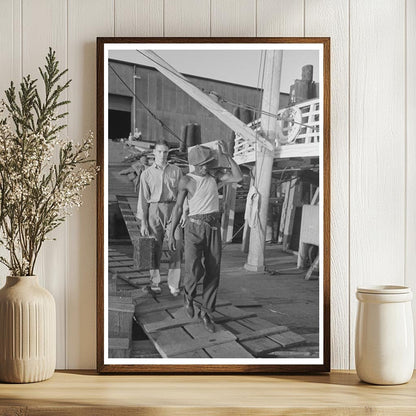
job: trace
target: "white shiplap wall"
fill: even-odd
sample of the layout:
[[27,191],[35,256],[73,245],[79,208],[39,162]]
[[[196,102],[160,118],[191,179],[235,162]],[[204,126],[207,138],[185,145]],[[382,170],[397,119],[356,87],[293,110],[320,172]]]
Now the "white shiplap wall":
[[[23,73],[36,73],[50,45],[55,49],[63,67],[69,67],[69,78],[73,79],[68,95],[70,101],[67,135],[77,141],[90,130],[95,130],[95,37],[103,36],[331,36],[331,175],[332,193],[331,322],[332,368],[354,368],[354,329],[356,309],[355,292],[356,285],[390,282],[416,287],[416,153],[416,80],[413,73],[416,63],[416,0],[237,0],[0,0],[0,91],[4,91],[10,80],[19,81]],[[58,342],[58,368],[95,368],[95,253],[95,184],[85,193],[84,204],[54,235],[58,240],[46,243],[40,257],[37,272],[45,285],[54,295],[57,302]],[[1,268],[0,283],[4,282],[7,271]]]

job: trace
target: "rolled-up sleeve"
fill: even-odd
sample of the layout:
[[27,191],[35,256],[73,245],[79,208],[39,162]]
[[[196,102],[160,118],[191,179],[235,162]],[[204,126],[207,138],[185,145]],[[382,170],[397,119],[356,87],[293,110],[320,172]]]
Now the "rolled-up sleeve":
[[140,180],[139,192],[138,196],[137,211],[136,216],[139,220],[143,220],[144,216],[144,213],[147,212],[147,207],[149,203],[150,195],[150,191],[149,186],[146,180],[146,176],[144,171],[141,175]]

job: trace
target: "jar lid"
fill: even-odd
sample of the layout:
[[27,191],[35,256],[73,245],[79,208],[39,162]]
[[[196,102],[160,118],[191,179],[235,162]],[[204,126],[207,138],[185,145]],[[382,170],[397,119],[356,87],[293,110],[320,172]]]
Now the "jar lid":
[[410,293],[411,289],[410,288],[406,286],[392,285],[373,285],[375,286],[362,287],[358,287],[357,290],[358,293],[383,294],[401,294]]

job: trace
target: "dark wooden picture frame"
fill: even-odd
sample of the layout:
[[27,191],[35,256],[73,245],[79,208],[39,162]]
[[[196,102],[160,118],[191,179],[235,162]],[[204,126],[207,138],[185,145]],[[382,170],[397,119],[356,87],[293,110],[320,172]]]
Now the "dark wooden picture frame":
[[[97,368],[100,373],[162,373],[167,374],[194,373],[297,373],[326,372],[330,371],[330,38],[97,38],[97,162],[100,167],[97,183]],[[156,48],[162,44],[179,46],[192,44],[203,45],[210,44],[214,50],[222,44],[227,46],[232,44],[258,46],[258,50],[262,50],[262,45],[267,45],[271,49],[279,50],[279,45],[285,45],[302,50],[310,48],[319,51],[319,86],[315,85],[319,102],[317,109],[320,113],[319,126],[312,131],[319,131],[318,175],[319,179],[318,188],[323,189],[320,199],[324,206],[319,209],[320,237],[319,243],[320,254],[310,261],[309,278],[315,266],[319,264],[318,291],[319,338],[318,357],[306,359],[295,354],[293,359],[276,357],[267,361],[256,357],[245,360],[215,360],[211,358],[191,359],[141,359],[139,364],[132,358],[109,359],[108,323],[109,307],[105,296],[109,297],[109,286],[117,282],[117,269],[114,274],[109,272],[109,245],[108,226],[109,221],[107,180],[109,167],[106,166],[109,136],[105,123],[108,119],[109,108],[107,103],[109,77],[107,49],[116,49],[121,45],[130,45],[132,49],[138,49],[144,44],[148,45],[142,50]],[[134,305],[123,306],[122,298],[111,310],[120,311],[120,315],[128,316],[128,311],[133,313]],[[306,86],[303,79],[296,84],[295,78],[301,76],[297,71],[293,78],[293,95],[296,101],[297,88],[301,89]],[[299,120],[293,115],[286,113],[292,126]],[[310,193],[310,201],[314,191],[311,184]],[[136,97],[136,86],[131,98]],[[121,255],[114,260],[126,258]],[[303,123],[298,123],[301,128]]]

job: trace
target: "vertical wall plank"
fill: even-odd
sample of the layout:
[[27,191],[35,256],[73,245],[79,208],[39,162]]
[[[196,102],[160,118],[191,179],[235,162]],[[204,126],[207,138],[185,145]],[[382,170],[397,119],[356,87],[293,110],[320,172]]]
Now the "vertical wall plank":
[[[407,161],[406,165],[407,171],[406,180],[407,178],[406,189],[407,200],[406,215],[406,277],[405,284],[411,287],[414,293],[416,292],[416,210],[416,142],[415,138],[416,126],[416,79],[415,75],[416,61],[416,0],[407,0],[406,4],[407,6],[406,14],[407,18],[406,27],[407,31],[406,38],[406,43],[407,69],[406,73],[407,109],[406,120],[407,136]],[[414,296],[413,305],[414,319],[416,323],[416,300]]]
[[163,0],[115,0],[115,36],[134,36],[138,37],[163,36]]
[[350,229],[350,288],[351,304],[350,365],[354,368],[354,339],[356,312],[355,290],[357,286],[388,283],[404,284],[405,228],[405,114],[404,110],[405,98],[405,41],[404,37],[405,17],[405,0],[380,2],[376,0],[363,1],[351,0],[350,31],[351,70],[350,85]]
[[197,37],[210,36],[210,0],[166,0],[164,3],[164,37],[175,36]]
[[[22,69],[21,65],[22,61],[21,50],[21,0],[3,0],[1,4],[2,6],[0,17],[0,99],[5,99],[4,91],[10,86],[10,82],[13,81],[18,85],[21,79]],[[0,263],[0,288],[5,284],[6,277],[9,273],[7,267]],[[0,250],[0,256],[9,257],[7,252],[3,246]]]
[[219,37],[223,36],[232,37],[250,37],[256,35],[256,0],[211,0],[211,36],[215,36]]
[[[69,246],[67,266],[68,273],[67,290],[67,368],[95,368],[96,364],[96,223],[96,188],[95,183],[84,191],[82,207],[71,216],[69,220],[68,246]],[[96,117],[96,36],[112,36],[114,32],[114,0],[68,0],[68,62],[70,69],[71,86],[69,92],[69,124],[68,131],[69,137],[79,143],[90,131],[95,131]]]
[[331,349],[331,367],[335,369],[344,369],[349,367],[349,201],[349,115],[348,111],[349,95],[349,17],[348,2],[341,0],[306,0],[305,9],[305,36],[331,36],[331,183]]
[[4,92],[9,86],[11,81],[16,83],[20,82],[21,75],[22,71],[21,64],[21,0],[3,0],[1,4],[0,23],[0,99],[5,98]]
[[[57,58],[60,62],[60,69],[67,68],[67,31],[66,0],[39,0],[35,2],[28,0],[23,0],[22,21],[23,51],[23,75],[30,74],[39,79],[38,67],[44,65],[49,46],[56,51]],[[67,225],[65,224],[50,234],[48,238],[55,238],[57,241],[45,241],[40,254],[36,271],[42,284],[52,293],[56,301],[57,317],[57,368],[65,368],[66,346],[66,333],[65,329],[66,317],[66,295],[65,291],[67,272]],[[66,135],[66,130],[62,130],[62,135]]]
[[13,0],[2,1],[2,11],[0,14],[0,100],[5,98],[4,90],[7,89],[14,76],[13,65],[14,33],[14,22],[13,7],[14,3]]
[[257,0],[257,36],[269,36],[273,37],[282,36],[304,36],[304,5],[303,0],[293,0],[289,2],[285,0]]

